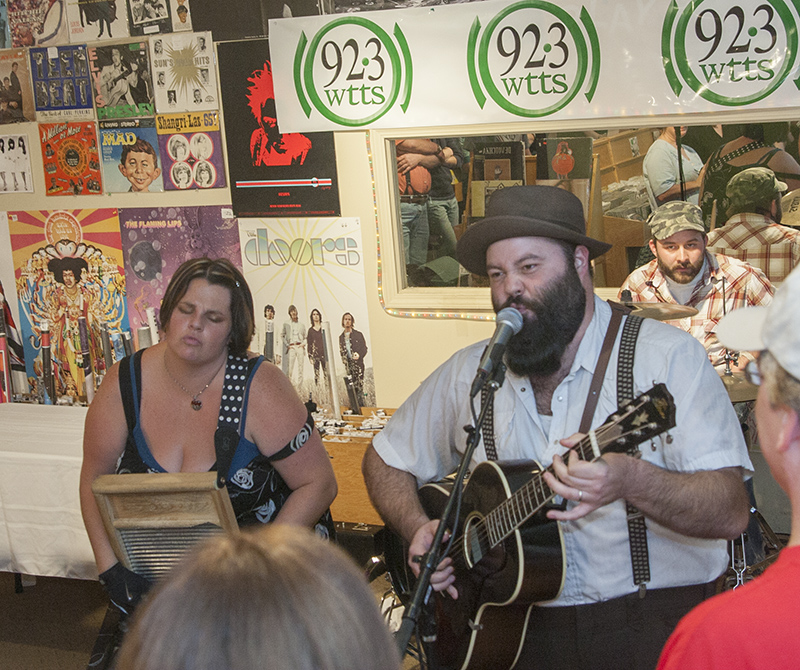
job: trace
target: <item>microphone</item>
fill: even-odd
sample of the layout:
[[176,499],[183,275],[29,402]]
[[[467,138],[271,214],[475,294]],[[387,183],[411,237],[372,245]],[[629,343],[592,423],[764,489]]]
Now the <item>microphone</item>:
[[492,375],[498,365],[502,363],[503,355],[507,344],[511,337],[521,331],[523,324],[523,318],[520,312],[513,308],[509,307],[501,310],[496,317],[496,327],[495,332],[483,353],[476,376],[471,386],[470,398],[474,398],[478,394],[488,378]]

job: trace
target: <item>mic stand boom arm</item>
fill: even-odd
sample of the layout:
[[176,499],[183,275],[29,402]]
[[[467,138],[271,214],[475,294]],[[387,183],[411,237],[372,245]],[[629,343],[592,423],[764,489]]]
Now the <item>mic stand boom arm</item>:
[[463,427],[468,436],[465,449],[458,468],[452,490],[441,517],[429,551],[422,558],[422,564],[412,597],[404,612],[401,624],[396,634],[395,640],[401,656],[406,654],[411,635],[415,628],[423,606],[432,593],[429,582],[442,557],[441,550],[448,519],[452,517],[453,510],[456,510],[456,520],[460,511],[464,482],[472,457],[481,437],[482,426],[488,411],[492,407],[494,394],[501,387],[505,377],[506,366],[501,362],[487,379],[485,385],[490,392],[482,402],[480,412],[473,425]]

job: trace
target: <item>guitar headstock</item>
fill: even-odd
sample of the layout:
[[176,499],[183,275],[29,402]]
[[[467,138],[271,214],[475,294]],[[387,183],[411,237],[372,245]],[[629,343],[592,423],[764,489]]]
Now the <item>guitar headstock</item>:
[[675,411],[674,399],[664,384],[660,382],[622,407],[616,412],[609,416],[605,423],[595,431],[601,452],[626,452],[630,447],[657,436],[675,426]]

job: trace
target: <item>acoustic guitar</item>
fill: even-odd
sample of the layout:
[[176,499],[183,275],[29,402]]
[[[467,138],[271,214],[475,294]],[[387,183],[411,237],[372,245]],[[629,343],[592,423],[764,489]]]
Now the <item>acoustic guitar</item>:
[[[436,593],[437,652],[441,665],[468,670],[500,670],[513,667],[523,645],[529,612],[533,604],[555,599],[561,591],[565,571],[562,536],[558,523],[546,518],[546,512],[556,494],[545,483],[541,466],[534,461],[486,461],[475,467],[464,490],[461,512],[449,553],[454,563],[458,600]],[[593,430],[572,449],[582,460],[593,461],[605,453],[622,452],[673,427],[675,423],[675,406],[671,395],[664,384],[658,384],[610,416],[603,425]],[[424,485],[418,493],[429,518],[441,518],[452,484],[435,483]]]

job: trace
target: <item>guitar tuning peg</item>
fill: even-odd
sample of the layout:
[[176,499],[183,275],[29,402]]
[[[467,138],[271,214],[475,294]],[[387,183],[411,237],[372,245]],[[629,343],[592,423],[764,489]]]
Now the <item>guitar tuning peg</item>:
[[666,436],[666,440],[667,444],[672,444],[673,440],[672,434],[668,432]]
[[651,438],[650,443],[652,453],[653,451],[654,453],[657,449],[654,439]]

